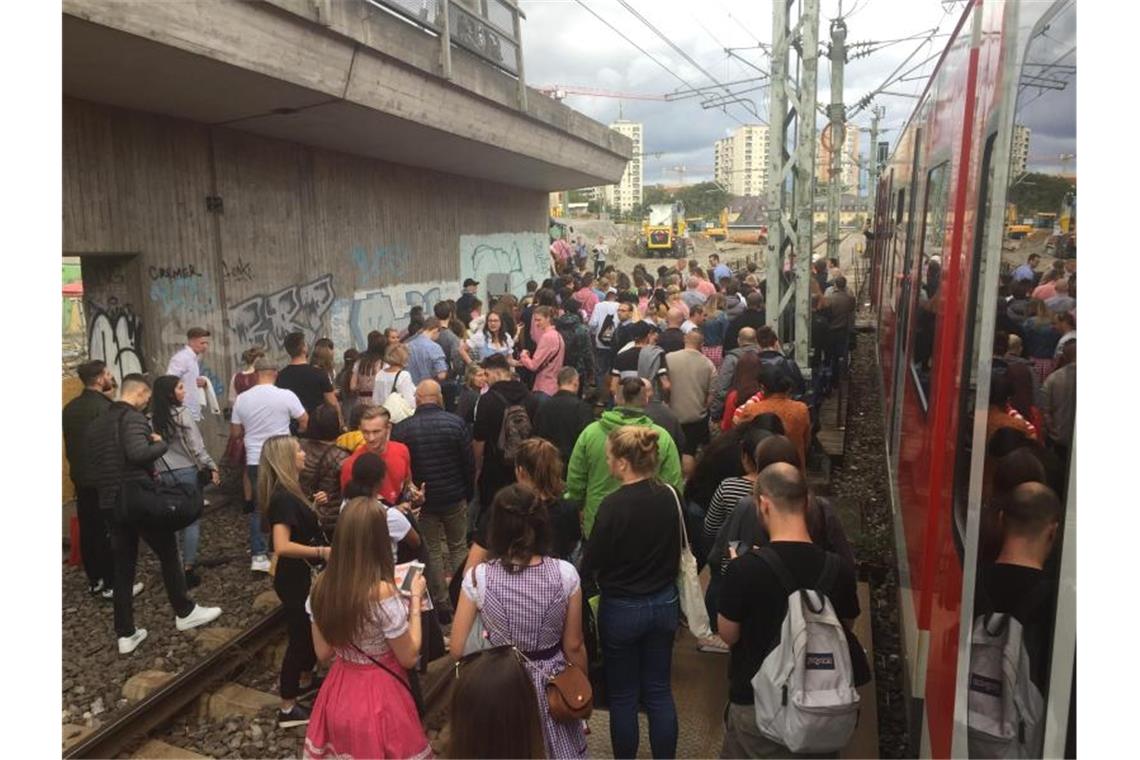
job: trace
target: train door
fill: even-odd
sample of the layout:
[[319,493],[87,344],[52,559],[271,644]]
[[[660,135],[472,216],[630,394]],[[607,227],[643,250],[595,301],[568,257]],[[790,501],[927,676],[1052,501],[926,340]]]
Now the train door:
[[905,191],[900,189],[897,201],[900,213],[905,202],[906,210],[905,231],[899,272],[893,274],[897,281],[894,296],[894,308],[896,324],[892,364],[893,372],[891,402],[891,451],[897,455],[902,413],[904,366],[907,360],[906,340],[909,327],[909,316],[912,288],[912,268],[915,244],[914,228],[916,211],[916,191],[918,187],[918,171],[924,133],[922,127],[915,130],[909,186]]
[[[1004,25],[1012,33],[1004,101],[1013,104],[990,129],[984,147],[969,310],[982,316],[967,321],[961,382],[959,452],[954,488],[954,535],[963,557],[963,586],[953,743],[953,756],[989,756],[978,740],[986,729],[993,688],[972,658],[979,644],[976,625],[1009,598],[1035,600],[1033,606],[1013,612],[1021,625],[1033,706],[1020,734],[1012,738],[1021,756],[1074,757],[1075,746],[1076,503],[1073,426],[1075,418],[1075,351],[1070,349],[1052,372],[1011,352],[996,356],[1005,346],[1004,294],[1000,291],[999,270],[1023,263],[1030,253],[1038,253],[1048,265],[1053,259],[1047,235],[1031,235],[1019,240],[1005,240],[1004,212],[1007,202],[1017,203],[1019,215],[1057,212],[1067,193],[1076,193],[1075,150],[1076,0],[1059,0],[1051,4],[1009,4]],[[1005,408],[990,403],[1014,383],[1010,369],[1020,364],[1040,373],[1048,391],[1036,395],[1030,416],[1045,406],[1050,412],[1044,432],[1011,449],[997,435]],[[1028,481],[1045,482],[1057,499],[1042,499],[1034,506],[1037,530],[1053,531],[1051,543],[1039,556],[1023,558],[1009,571],[1007,545],[1025,500],[1015,501],[1015,487]],[[1009,580],[1019,574],[1023,587]]]

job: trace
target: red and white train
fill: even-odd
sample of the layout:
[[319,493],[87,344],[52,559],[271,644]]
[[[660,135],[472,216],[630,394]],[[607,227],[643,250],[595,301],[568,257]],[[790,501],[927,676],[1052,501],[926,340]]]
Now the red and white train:
[[[872,247],[871,299],[878,319],[878,342],[900,580],[900,602],[911,734],[922,757],[967,757],[967,671],[975,594],[989,382],[1009,190],[1031,172],[1075,177],[1076,66],[1076,0],[973,0],[967,6],[889,160],[879,176]],[[1073,756],[1075,724],[1076,540],[1075,469],[1069,469],[1065,519],[1058,546],[1060,577],[1053,628],[1043,756]]]

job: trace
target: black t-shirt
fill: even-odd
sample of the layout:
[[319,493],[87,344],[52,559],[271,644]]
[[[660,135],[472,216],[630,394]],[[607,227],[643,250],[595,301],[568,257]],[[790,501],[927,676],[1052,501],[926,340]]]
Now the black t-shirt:
[[680,557],[680,526],[677,502],[670,487],[650,480],[644,480],[620,488],[607,496],[600,503],[594,525],[585,549],[582,566],[582,577],[595,574],[602,594],[617,597],[645,596],[656,593],[676,582]]
[[[291,493],[279,488],[274,493],[270,500],[268,514],[270,525],[284,524],[290,527],[290,538],[292,542],[308,546],[321,546],[326,544],[315,512]],[[286,557],[278,555],[273,586],[283,600],[303,603],[309,592],[310,584],[310,564],[305,559]]]
[[324,402],[324,394],[333,391],[333,386],[327,374],[321,370],[310,365],[295,365],[291,364],[280,370],[276,383],[277,387],[289,390],[295,393],[306,411],[311,414]]
[[1002,563],[994,563],[984,567],[982,574],[982,590],[975,608],[976,614],[1001,613],[1010,614],[1023,625],[1023,640],[1029,655],[1032,681],[1044,692],[1048,677],[1048,663],[1051,656],[1049,644],[1052,625],[1053,588],[1044,571],[1035,568]]
[[479,399],[474,412],[473,440],[485,443],[479,487],[480,498],[483,505],[490,505],[495,493],[501,488],[515,482],[513,465],[508,465],[498,447],[498,442],[504,413],[508,405],[522,404],[533,424],[538,406],[537,399],[520,380],[498,381]]
[[670,353],[684,349],[684,332],[679,328],[668,328],[659,335],[657,345],[666,353]]
[[631,377],[637,375],[638,371],[638,363],[641,351],[641,347],[635,346],[617,354],[612,364],[611,374],[620,378],[624,376]]
[[[735,704],[750,705],[754,703],[751,681],[765,658],[778,642],[782,623],[787,612],[787,593],[774,573],[758,554],[750,552],[730,562],[720,590],[718,613],[741,625],[740,640],[730,649],[730,701]],[[806,588],[813,587],[823,571],[826,552],[813,543],[778,541],[769,544],[778,554],[792,577]],[[851,620],[859,616],[859,608],[854,570],[842,561],[829,598],[838,618]]]

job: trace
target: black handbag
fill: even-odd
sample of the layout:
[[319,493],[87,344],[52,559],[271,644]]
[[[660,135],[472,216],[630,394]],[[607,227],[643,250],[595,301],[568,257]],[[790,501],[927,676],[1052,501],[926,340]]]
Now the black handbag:
[[[179,482],[168,484],[153,478],[124,480],[120,487],[118,501],[115,508],[115,516],[119,521],[154,530],[165,531],[176,531],[185,528],[200,518],[203,506],[201,495],[197,489]],[[116,430],[119,445],[121,446],[121,425],[126,414],[125,410],[119,418]],[[163,463],[169,473],[173,471]]]

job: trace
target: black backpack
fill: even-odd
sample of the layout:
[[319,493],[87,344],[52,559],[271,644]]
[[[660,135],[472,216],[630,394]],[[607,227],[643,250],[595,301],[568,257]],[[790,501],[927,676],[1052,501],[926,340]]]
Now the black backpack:
[[599,344],[607,348],[611,347],[616,328],[615,321],[615,315],[611,313],[605,317],[598,332],[597,339]]

